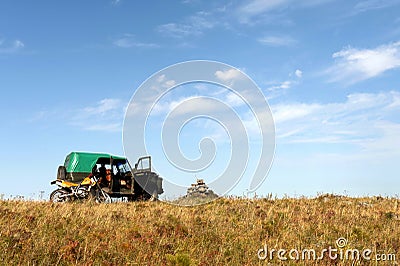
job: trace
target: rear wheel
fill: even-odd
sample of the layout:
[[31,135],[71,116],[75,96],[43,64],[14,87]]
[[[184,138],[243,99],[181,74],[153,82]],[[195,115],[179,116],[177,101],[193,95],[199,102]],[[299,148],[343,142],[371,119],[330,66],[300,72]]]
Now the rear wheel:
[[96,190],[96,194],[95,198],[97,203],[111,203],[111,198],[107,193],[100,189],[98,189]]
[[66,202],[71,201],[70,196],[68,196],[69,192],[63,189],[58,189],[54,191],[50,194],[50,201],[53,202]]

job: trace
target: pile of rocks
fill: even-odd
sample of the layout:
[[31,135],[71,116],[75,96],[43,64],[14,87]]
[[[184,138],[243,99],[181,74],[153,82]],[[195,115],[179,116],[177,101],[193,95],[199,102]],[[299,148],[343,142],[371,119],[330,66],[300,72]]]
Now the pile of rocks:
[[203,179],[197,179],[197,182],[190,185],[192,186],[187,189],[187,196],[203,196],[205,197],[210,194],[213,193],[205,183]]
[[185,206],[189,206],[198,205],[202,204],[207,203],[219,197],[219,196],[212,191],[205,183],[203,179],[197,179],[196,183],[192,184],[191,185],[187,190],[187,194],[173,201],[172,202],[172,203]]

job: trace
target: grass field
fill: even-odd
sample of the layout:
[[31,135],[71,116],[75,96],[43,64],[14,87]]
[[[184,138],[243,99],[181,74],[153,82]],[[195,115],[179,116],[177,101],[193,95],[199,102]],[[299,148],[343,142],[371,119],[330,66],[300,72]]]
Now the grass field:
[[[193,207],[179,207],[160,202],[117,203],[101,205],[89,202],[83,203],[57,204],[46,202],[12,201],[0,201],[0,265],[269,265],[352,265],[352,258],[332,259],[325,253],[324,258],[318,261],[312,259],[291,259],[286,252],[287,261],[278,260],[277,253],[272,253],[274,257],[260,260],[257,253],[266,246],[270,249],[296,249],[301,253],[301,249],[315,249],[318,257],[321,250],[336,247],[336,240],[341,237],[347,239],[347,245],[338,251],[346,252],[346,249],[371,250],[371,261],[361,259],[358,265],[396,265],[395,259],[400,258],[400,220],[399,199],[381,198],[353,198],[329,195],[325,195],[311,199],[233,199],[221,198],[209,204]],[[381,262],[374,260],[376,254],[384,254],[387,261]]]

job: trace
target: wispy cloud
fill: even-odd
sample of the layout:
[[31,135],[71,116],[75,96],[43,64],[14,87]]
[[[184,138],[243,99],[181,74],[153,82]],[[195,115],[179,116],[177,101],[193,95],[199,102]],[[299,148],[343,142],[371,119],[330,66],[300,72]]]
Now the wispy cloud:
[[239,11],[243,16],[244,17],[251,17],[263,13],[277,9],[290,3],[292,1],[290,0],[253,0],[239,7]]
[[297,41],[289,36],[266,36],[259,39],[258,40],[260,43],[265,45],[277,47],[280,46],[291,46],[297,43]]
[[276,85],[274,85],[270,87],[267,88],[267,90],[273,92],[271,91],[282,90],[286,90],[290,88],[292,86],[293,82],[289,80],[285,80],[287,81],[284,81]]
[[121,99],[113,99],[108,98],[101,100],[98,102],[92,107],[87,107],[83,109],[83,115],[86,116],[104,116],[110,111],[112,111],[119,108],[121,103]]
[[368,11],[373,10],[385,8],[396,5],[400,4],[400,1],[398,0],[368,0],[364,1],[361,1],[357,3],[354,7],[354,14],[358,14],[359,13]]
[[154,43],[150,43],[140,42],[136,40],[135,35],[126,33],[121,37],[120,37],[113,41],[113,44],[118,47],[123,48],[141,47],[148,48],[157,48],[160,46]]
[[0,54],[5,54],[14,53],[24,48],[25,46],[23,42],[19,40],[9,41],[4,40],[6,39],[0,39]]
[[[294,72],[289,74],[290,79],[279,82],[273,82],[269,83],[269,87],[265,88],[266,93],[266,97],[270,100],[278,97],[283,95],[293,86],[299,83],[299,81],[302,77],[303,73],[300,69],[296,69]],[[295,77],[297,78],[293,78],[293,74]]]
[[163,24],[157,27],[157,31],[164,35],[172,37],[179,38],[190,36],[197,36],[202,35],[204,31],[214,28],[217,22],[214,20],[209,12],[198,12],[193,15],[188,17],[181,22],[175,22],[171,23]]
[[358,49],[349,47],[333,54],[332,56],[335,60],[333,66],[327,69],[326,72],[330,77],[330,82],[343,81],[350,84],[378,76],[386,71],[400,67],[400,42],[382,45],[373,49]]
[[243,4],[238,7],[235,13],[241,23],[253,23],[254,19],[260,16],[267,14],[271,14],[274,12],[283,10],[289,7],[304,8],[308,8],[323,4],[333,0],[313,0],[305,1],[283,0],[250,0],[252,1],[247,1]]
[[121,4],[122,0],[111,0],[111,4],[116,6],[117,5]]
[[75,111],[70,115],[69,124],[82,128],[83,130],[100,131],[113,132],[117,132],[122,130],[122,123],[125,109],[127,104],[119,99],[110,98],[106,98],[99,101],[93,106],[88,107],[81,109]]
[[[396,91],[389,91],[391,92],[371,93],[357,93],[349,94],[344,102],[328,103],[324,104],[316,103],[301,103],[279,104],[273,106],[275,121],[278,123],[294,120],[300,116],[303,117],[309,115],[316,118],[316,120],[320,122],[338,120],[345,117],[354,119],[359,118],[360,115],[368,119],[375,118],[381,118],[385,115],[399,110],[400,106],[399,102],[400,98],[400,92]],[[324,120],[320,118],[324,116]],[[375,112],[378,110],[382,112]]]
[[[144,110],[152,110],[152,115],[158,115],[167,111],[170,110],[170,103],[167,101],[162,101],[160,98],[157,102],[153,99],[153,95],[164,92],[168,89],[172,88],[176,85],[176,81],[168,77],[164,74],[156,76],[155,82],[145,92],[150,95],[146,96],[143,96],[140,101],[131,101],[127,107],[126,117],[135,117],[142,114]],[[162,99],[169,98],[167,94],[165,97],[164,95]],[[173,99],[176,100],[176,98]]]
[[182,0],[181,3],[184,4],[196,4],[200,2],[200,0]]
[[[393,152],[399,148],[395,143],[400,143],[400,124],[393,120],[394,115],[400,111],[399,98],[400,100],[400,92],[396,91],[373,93],[357,93],[349,94],[344,102],[318,103],[294,103],[271,105],[276,125],[278,142],[283,143],[306,143],[335,144],[340,143],[354,145],[360,149],[379,149]],[[386,124],[391,130],[385,129]],[[377,144],[385,144],[385,146],[380,146]]]
[[70,126],[79,128],[83,130],[93,131],[114,132],[118,132],[122,130],[122,125],[126,107],[127,105],[126,101],[120,99],[110,98],[106,98],[94,103],[92,106],[81,108],[70,108],[67,110],[63,109],[43,110],[36,113],[29,120],[30,123],[38,123],[41,121],[46,122],[46,124],[50,124],[53,122],[65,121],[65,126]]

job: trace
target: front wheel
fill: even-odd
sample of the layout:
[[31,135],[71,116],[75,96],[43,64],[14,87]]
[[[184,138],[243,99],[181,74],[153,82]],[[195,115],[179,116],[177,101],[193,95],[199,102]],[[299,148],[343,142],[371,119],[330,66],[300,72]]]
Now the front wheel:
[[96,194],[95,199],[97,203],[111,203],[111,197],[105,192],[101,189],[97,189],[96,192]]
[[158,201],[158,195],[157,191],[154,191],[151,196],[149,200],[150,201]]
[[50,194],[50,201],[53,202],[67,202],[71,200],[70,196],[67,194],[71,194],[69,192],[63,189],[58,189],[54,191]]

